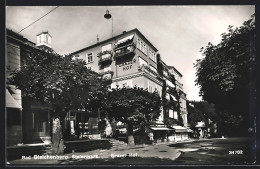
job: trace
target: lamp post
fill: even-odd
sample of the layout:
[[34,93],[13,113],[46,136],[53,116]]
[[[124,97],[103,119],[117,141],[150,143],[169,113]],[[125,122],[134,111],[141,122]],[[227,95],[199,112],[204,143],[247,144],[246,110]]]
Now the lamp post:
[[109,14],[109,10],[106,10],[106,15],[105,13],[104,18],[108,19],[112,18],[112,38],[113,36],[113,18],[111,14]]

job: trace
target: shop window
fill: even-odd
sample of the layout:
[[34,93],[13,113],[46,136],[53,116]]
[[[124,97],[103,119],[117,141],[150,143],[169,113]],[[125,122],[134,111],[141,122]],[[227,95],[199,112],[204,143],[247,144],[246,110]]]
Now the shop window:
[[13,125],[21,125],[21,114],[19,109],[11,108],[7,108],[7,126],[10,127]]

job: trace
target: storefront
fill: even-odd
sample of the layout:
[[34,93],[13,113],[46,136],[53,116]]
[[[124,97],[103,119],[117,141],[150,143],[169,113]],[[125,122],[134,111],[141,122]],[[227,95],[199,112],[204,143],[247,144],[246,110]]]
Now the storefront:
[[174,130],[166,127],[160,126],[153,126],[155,127],[151,127],[152,132],[153,134],[153,138],[156,143],[164,142],[168,142],[167,141],[168,136],[171,132],[172,131]]
[[74,110],[75,111],[70,111],[67,116],[66,125],[64,126],[67,126],[66,130],[69,131],[70,139],[99,139],[101,138],[100,135],[98,128],[98,115],[94,113],[90,112]]
[[169,142],[173,142],[184,141],[189,139],[188,134],[188,129],[184,127],[180,126],[171,126],[171,127],[174,132],[171,132],[169,136],[168,135],[168,140]]

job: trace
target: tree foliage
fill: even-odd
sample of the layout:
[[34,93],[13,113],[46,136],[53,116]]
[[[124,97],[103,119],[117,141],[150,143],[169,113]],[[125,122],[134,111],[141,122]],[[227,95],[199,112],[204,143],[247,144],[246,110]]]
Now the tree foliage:
[[[198,102],[196,101],[192,101],[188,103],[187,110],[189,112],[188,116],[188,120],[191,127],[192,128],[194,129],[197,124],[197,122],[201,122],[202,121],[205,123],[206,127],[209,127],[208,120],[209,119],[214,122],[217,122],[218,120],[218,116],[216,112],[213,104],[209,104],[208,102],[202,101]],[[191,103],[194,106],[190,106]]]
[[[216,105],[217,113],[222,113],[227,112],[235,117],[241,117],[247,121],[249,120],[250,102],[255,101],[256,94],[255,81],[256,60],[255,41],[256,36],[255,31],[255,17],[253,14],[250,20],[244,22],[242,26],[234,29],[232,25],[228,27],[228,32],[221,34],[222,41],[217,45],[210,43],[204,48],[201,48],[201,52],[204,57],[203,59],[197,61],[195,65],[197,71],[196,76],[197,76],[196,83],[200,88],[200,94],[203,98],[205,100]],[[250,126],[246,125],[246,126],[247,128]]]
[[81,60],[70,55],[63,56],[56,54],[52,49],[41,49],[31,48],[31,50],[26,56],[22,56],[22,61],[20,70],[16,70],[11,73],[11,76],[8,80],[8,84],[14,85],[22,91],[22,96],[31,98],[42,103],[49,103],[51,106],[51,117],[53,121],[52,132],[52,148],[53,154],[63,154],[64,146],[62,130],[63,120],[68,111],[74,109],[84,109],[87,111],[96,111],[97,107],[101,105],[102,100],[106,94],[106,82],[96,73],[87,68],[85,61]]
[[[35,49],[30,52],[28,56],[22,59],[21,68],[13,72],[10,79],[8,79],[8,83],[15,85],[19,89],[21,89],[23,95],[37,100],[42,103],[49,103],[55,111],[57,107],[64,110],[62,111],[65,112],[71,109],[81,109],[85,108],[89,105],[93,105],[97,106],[96,102],[102,98],[106,88],[106,82],[101,79],[97,73],[92,71],[85,66],[87,64],[82,59],[74,58],[70,55],[64,56],[59,55],[50,50],[44,51],[37,49]],[[55,115],[60,116],[62,112],[56,112]],[[92,109],[95,106],[91,106]]]
[[108,93],[108,96],[106,102],[105,107],[104,107],[108,114],[108,116],[111,120],[114,119],[117,121],[120,121],[128,125],[127,132],[128,130],[128,135],[132,135],[133,133],[133,128],[135,125],[139,125],[142,121],[143,122],[149,126],[149,122],[155,120],[159,117],[161,109],[161,103],[159,94],[155,91],[156,92],[151,93],[146,90],[141,89],[136,87],[132,88],[127,88],[125,87],[121,88],[117,88],[110,90],[112,91]]

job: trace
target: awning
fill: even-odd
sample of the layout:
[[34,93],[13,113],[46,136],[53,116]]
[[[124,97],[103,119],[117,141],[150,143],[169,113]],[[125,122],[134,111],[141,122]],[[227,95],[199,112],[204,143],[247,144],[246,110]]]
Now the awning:
[[6,107],[9,108],[15,108],[22,109],[21,104],[20,106],[17,102],[12,96],[6,88]]
[[119,40],[115,45],[118,45],[125,42],[129,40],[132,40],[134,36],[134,34],[131,35]]
[[151,127],[152,130],[174,130],[166,127]]
[[193,130],[189,129],[186,130],[189,132],[193,132]]
[[177,101],[177,99],[172,95],[170,95],[174,101]]
[[181,126],[171,126],[175,131],[176,132],[188,132],[188,129]]

